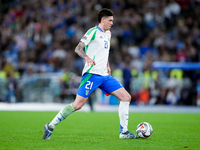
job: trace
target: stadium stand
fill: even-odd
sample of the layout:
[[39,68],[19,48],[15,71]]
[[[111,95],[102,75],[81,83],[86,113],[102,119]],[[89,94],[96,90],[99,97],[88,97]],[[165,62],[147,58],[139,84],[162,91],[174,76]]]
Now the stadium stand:
[[[31,78],[37,77],[38,81],[42,75],[55,74],[63,75],[66,73],[75,74],[75,76],[71,76],[74,82],[68,83],[73,85],[64,86],[62,81],[62,75],[57,81],[60,91],[70,91],[70,87],[76,86],[83,66],[83,60],[74,53],[74,49],[77,44],[87,29],[96,25],[97,21],[95,17],[98,10],[104,7],[112,9],[115,15],[115,20],[111,31],[112,33],[110,63],[112,70],[120,70],[120,80],[126,89],[132,94],[132,105],[154,105],[158,104],[175,105],[200,105],[199,91],[200,79],[199,65],[197,65],[197,69],[187,70],[180,68],[182,72],[182,80],[178,80],[175,76],[170,76],[171,69],[178,69],[175,67],[164,69],[153,68],[157,62],[162,62],[157,65],[167,64],[169,68],[168,63],[176,63],[187,66],[192,63],[199,64],[200,58],[200,0],[164,0],[160,1],[154,0],[143,0],[139,1],[123,0],[96,0],[92,1],[88,0],[47,0],[43,1],[37,0],[1,0],[0,32],[0,101],[15,102],[27,101],[26,95],[24,95],[26,87],[21,84],[28,85],[33,83]],[[47,96],[51,90],[50,86],[47,90],[46,99],[50,99],[55,102],[57,99],[63,97],[56,93],[53,99]],[[39,101],[45,101],[44,95]],[[33,84],[28,87],[36,86],[40,86],[37,84]],[[111,97],[112,104],[116,104]],[[49,75],[49,81],[53,79]],[[47,82],[46,77],[43,83]]]

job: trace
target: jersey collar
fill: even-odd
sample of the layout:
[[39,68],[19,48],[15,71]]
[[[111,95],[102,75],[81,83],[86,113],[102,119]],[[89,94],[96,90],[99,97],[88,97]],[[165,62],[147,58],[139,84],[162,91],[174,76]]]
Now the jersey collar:
[[103,31],[97,24],[96,26],[98,30],[99,28],[99,31],[103,32]]

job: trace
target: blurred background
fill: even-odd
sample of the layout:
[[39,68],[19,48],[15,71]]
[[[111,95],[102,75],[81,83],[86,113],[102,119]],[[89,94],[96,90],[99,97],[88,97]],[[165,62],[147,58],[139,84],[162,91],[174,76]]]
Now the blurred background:
[[[0,101],[8,103],[31,102],[54,103],[69,103],[74,100],[81,78],[81,72],[85,61],[73,52],[76,46],[86,31],[93,26],[98,25],[97,16],[97,12],[102,8],[110,8],[114,13],[114,24],[111,29],[112,35],[109,60],[112,71],[112,75],[118,80],[132,96],[131,105],[181,105],[200,106],[200,4],[200,0],[98,0],[1,0],[0,31]],[[92,107],[92,104],[107,105],[117,105],[120,101],[113,96],[105,97],[98,88],[90,97],[88,102]]]

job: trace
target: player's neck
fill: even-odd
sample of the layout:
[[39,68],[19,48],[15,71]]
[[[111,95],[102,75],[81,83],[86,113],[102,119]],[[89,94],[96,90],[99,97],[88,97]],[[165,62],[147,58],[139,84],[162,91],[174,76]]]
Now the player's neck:
[[98,26],[105,34],[106,30],[103,28],[103,24],[100,23]]

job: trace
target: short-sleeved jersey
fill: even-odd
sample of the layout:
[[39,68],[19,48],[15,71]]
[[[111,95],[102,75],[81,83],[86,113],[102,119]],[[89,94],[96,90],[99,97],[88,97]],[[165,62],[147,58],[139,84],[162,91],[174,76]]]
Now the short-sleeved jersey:
[[86,62],[82,73],[83,74],[87,72],[88,73],[96,74],[104,76],[108,75],[107,68],[107,64],[109,55],[110,45],[111,32],[109,31],[103,32],[102,29],[97,26],[94,27],[88,30],[82,38],[81,41],[85,43],[85,53],[96,62],[96,65],[87,66],[89,65]]

